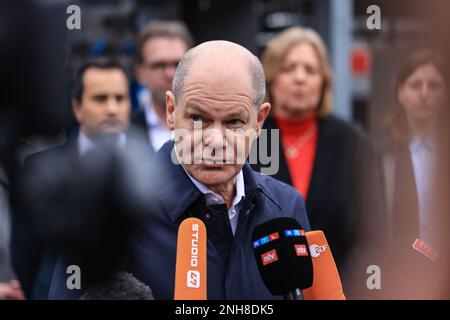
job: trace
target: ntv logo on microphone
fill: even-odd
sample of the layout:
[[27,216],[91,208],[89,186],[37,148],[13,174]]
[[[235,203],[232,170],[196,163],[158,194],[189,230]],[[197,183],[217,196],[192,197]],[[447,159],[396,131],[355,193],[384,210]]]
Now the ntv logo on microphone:
[[[198,252],[199,230],[199,224],[192,224],[192,230],[191,248],[190,252],[191,254],[190,263],[190,268],[198,268]],[[200,288],[200,278],[201,280],[200,272],[196,270],[187,270],[187,288]]]
[[278,258],[277,253],[275,249],[272,250],[262,254],[261,257],[263,266],[265,266],[268,264],[278,261]]

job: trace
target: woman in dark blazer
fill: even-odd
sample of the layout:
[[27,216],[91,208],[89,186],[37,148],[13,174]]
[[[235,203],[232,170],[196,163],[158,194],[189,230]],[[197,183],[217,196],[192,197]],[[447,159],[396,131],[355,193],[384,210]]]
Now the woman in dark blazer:
[[399,276],[394,278],[398,289],[396,297],[419,298],[449,298],[448,286],[449,274],[448,265],[449,239],[449,175],[450,169],[448,152],[449,148],[448,88],[449,83],[447,63],[441,53],[429,48],[422,48],[412,51],[401,63],[396,75],[394,95],[394,103],[385,120],[386,129],[389,135],[389,146],[382,158],[384,177],[384,186],[387,204],[389,227],[390,256],[394,267]]
[[[282,32],[269,42],[262,56],[262,61],[266,76],[268,99],[272,105],[271,118],[266,121],[265,128],[270,136],[272,130],[279,129],[280,139],[276,146],[268,145],[270,152],[279,152],[279,171],[272,176],[293,186],[304,196],[312,229],[324,231],[341,275],[349,280],[364,277],[366,268],[355,268],[354,255],[356,245],[363,248],[365,242],[377,241],[369,231],[374,230],[381,246],[384,229],[380,224],[384,221],[380,215],[383,211],[377,209],[380,202],[380,175],[374,169],[372,159],[372,149],[365,136],[358,128],[331,115],[332,109],[332,72],[328,60],[325,46],[317,33],[311,29],[295,27]],[[253,166],[257,170],[263,168],[262,161]]]

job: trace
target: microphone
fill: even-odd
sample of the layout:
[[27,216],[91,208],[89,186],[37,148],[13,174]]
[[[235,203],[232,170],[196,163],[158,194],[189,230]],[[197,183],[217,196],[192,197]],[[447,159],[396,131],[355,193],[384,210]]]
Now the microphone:
[[303,298],[301,290],[310,287],[313,282],[313,268],[307,240],[304,231],[301,226],[295,219],[284,217],[270,220],[255,227],[252,236],[252,241],[256,262],[263,281],[270,292],[274,295],[283,295],[285,300],[303,300]]
[[302,291],[305,300],[346,300],[339,275],[331,250],[323,232],[321,231],[312,231],[306,232],[306,236],[310,251],[314,273],[313,286]]
[[199,219],[191,217],[186,219],[180,224],[178,232],[175,283],[174,300],[207,300],[207,294],[207,236],[205,224]]
[[135,277],[130,273],[121,270],[120,272],[113,274],[111,278],[104,283],[93,286],[86,290],[80,298],[80,300],[154,300],[151,289],[146,285]]

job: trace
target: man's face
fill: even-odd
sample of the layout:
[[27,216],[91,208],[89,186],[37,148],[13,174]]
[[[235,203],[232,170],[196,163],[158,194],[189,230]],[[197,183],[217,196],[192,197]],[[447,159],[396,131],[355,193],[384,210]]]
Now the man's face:
[[109,69],[94,68],[90,68],[85,71],[83,78],[83,91],[80,104],[74,100],[73,109],[76,118],[80,126],[80,130],[89,137],[92,138],[99,134],[106,133],[121,133],[127,128],[130,114],[130,107],[128,85],[127,77],[122,70],[113,68]]
[[162,37],[155,37],[146,42],[142,49],[143,63],[137,68],[137,77],[140,82],[151,90],[153,99],[162,107],[164,107],[165,99],[165,92],[171,89],[172,83],[176,68],[183,55],[188,49],[184,41],[178,38]]
[[175,108],[173,93],[168,92],[166,96],[167,110],[167,122],[169,129],[175,130],[176,149],[183,166],[190,175],[207,186],[216,186],[225,185],[234,179],[242,168],[248,155],[252,142],[257,136],[270,108],[269,104],[263,104],[258,111],[252,101],[253,91],[248,73],[236,67],[235,75],[232,79],[221,76],[219,70],[211,70],[200,72],[190,71],[185,81],[184,91]]

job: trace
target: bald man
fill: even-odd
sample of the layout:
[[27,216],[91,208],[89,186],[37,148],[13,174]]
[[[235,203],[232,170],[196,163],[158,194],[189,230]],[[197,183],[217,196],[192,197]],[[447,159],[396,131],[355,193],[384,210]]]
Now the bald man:
[[166,91],[166,118],[168,128],[173,131],[174,140],[166,143],[155,155],[153,169],[148,178],[154,182],[148,196],[154,197],[155,206],[134,233],[131,254],[130,271],[139,279],[150,286],[156,299],[174,299],[175,271],[178,227],[185,218],[194,217],[201,219],[206,225],[208,241],[207,254],[207,299],[281,299],[270,294],[259,275],[252,247],[251,235],[255,226],[276,217],[294,217],[306,231],[310,229],[303,200],[296,190],[272,178],[255,173],[246,162],[252,142],[257,138],[271,105],[263,102],[265,94],[265,81],[262,66],[256,57],[246,49],[234,43],[223,41],[210,41],[193,48],[184,55],[175,73],[172,91]]

